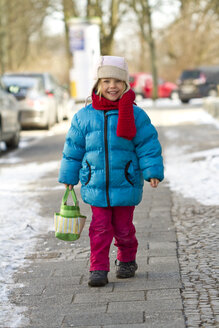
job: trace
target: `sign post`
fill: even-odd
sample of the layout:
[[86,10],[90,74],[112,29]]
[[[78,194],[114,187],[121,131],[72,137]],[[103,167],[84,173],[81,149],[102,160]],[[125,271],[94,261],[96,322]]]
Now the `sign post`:
[[99,28],[98,19],[92,19],[90,20],[78,18],[74,18],[68,21],[69,27],[69,42],[70,50],[73,56],[73,66],[70,71],[70,78],[71,96],[77,101],[82,101],[86,99],[90,94],[93,83],[94,71],[97,61],[100,55],[100,43]]

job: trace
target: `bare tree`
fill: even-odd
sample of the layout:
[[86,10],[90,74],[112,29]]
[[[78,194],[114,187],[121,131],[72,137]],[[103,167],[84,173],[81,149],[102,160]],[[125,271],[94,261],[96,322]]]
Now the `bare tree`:
[[131,0],[130,5],[133,9],[136,14],[141,33],[141,38],[142,36],[143,40],[147,42],[149,46],[150,57],[151,63],[151,70],[153,78],[153,99],[156,99],[158,96],[158,84],[157,69],[156,54],[156,50],[155,41],[153,33],[152,16],[152,8],[150,5],[148,0]]
[[6,50],[6,45],[5,40],[6,42],[5,34],[6,28],[5,15],[4,17],[5,6],[6,2],[4,0],[0,0],[0,62],[1,74],[3,74],[5,70]]
[[[159,30],[153,26],[151,16],[164,5],[164,0],[148,1],[150,0],[89,0],[85,1],[67,0],[18,0],[14,1],[0,0],[0,67],[1,73],[7,70],[20,70],[30,66],[36,67],[37,60],[44,67],[48,66],[49,56],[58,56],[55,58],[64,58],[66,73],[66,77],[72,60],[69,49],[68,20],[73,17],[91,18],[95,16],[100,18],[100,41],[102,54],[114,54],[115,45],[120,53],[129,56],[130,66],[137,67],[132,58],[140,58],[137,65],[143,69],[150,62],[151,70],[154,80],[154,98],[156,98],[157,75],[158,67],[164,77],[173,80],[177,77],[181,70],[190,66],[209,64],[217,64],[219,59],[219,43],[218,39],[219,25],[219,0],[165,0],[180,4],[179,11],[174,20],[168,25]],[[59,38],[58,48],[54,36],[48,36],[43,26],[43,22],[47,16],[52,15],[57,11],[62,12],[66,30],[66,39]],[[120,25],[124,30],[124,36],[116,45],[115,37]],[[135,29],[130,28],[126,32],[125,25],[132,23]],[[133,46],[137,41],[138,37],[140,41],[137,47]],[[148,60],[149,53],[151,58]]]
[[68,63],[68,68],[70,69],[72,65],[72,55],[70,51],[69,44],[69,29],[68,22],[70,18],[79,16],[79,12],[75,2],[71,0],[62,0],[63,11],[64,15],[65,33],[65,37],[66,41],[65,43],[66,55]]
[[[112,54],[113,50],[114,39],[115,33],[121,21],[122,17],[126,11],[125,7],[123,5],[125,1],[113,0],[106,1],[96,0],[87,0],[86,5],[82,8],[80,2],[75,0],[62,0],[65,18],[66,30],[67,32],[67,20],[71,17],[80,17],[89,19],[97,16],[100,20],[100,41],[101,53],[104,55],[108,54]],[[80,9],[79,11],[79,6],[81,6]]]
[[87,0],[87,18],[95,17],[95,16],[100,18],[100,43],[101,51],[102,55],[112,54],[113,50],[114,38],[115,33],[121,21],[121,18],[123,14],[123,11],[121,11],[121,8],[123,1],[115,0],[109,0],[108,3],[100,0]]
[[160,43],[159,48],[161,55],[160,66],[165,59],[166,67],[173,78],[178,76],[183,69],[187,68],[191,68],[203,65],[214,65],[218,63],[219,57],[219,44],[218,37],[219,29],[218,14],[214,9],[217,2],[211,1],[180,0],[181,4],[180,11],[174,22],[169,25],[163,32],[163,36],[159,43]]
[[16,0],[16,2],[4,0],[0,0],[0,22],[1,66],[2,73],[5,70],[17,69],[27,57],[31,40],[33,40],[42,28],[43,22],[48,13],[47,10],[51,0]]

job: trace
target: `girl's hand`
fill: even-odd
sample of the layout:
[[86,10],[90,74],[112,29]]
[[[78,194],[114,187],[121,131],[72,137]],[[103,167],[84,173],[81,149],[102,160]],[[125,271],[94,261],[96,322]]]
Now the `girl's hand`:
[[65,184],[65,188],[69,187],[69,190],[72,190],[74,186],[72,185]]
[[158,179],[154,178],[153,178],[151,179],[150,180],[150,184],[152,188],[157,188],[158,185],[160,181]]

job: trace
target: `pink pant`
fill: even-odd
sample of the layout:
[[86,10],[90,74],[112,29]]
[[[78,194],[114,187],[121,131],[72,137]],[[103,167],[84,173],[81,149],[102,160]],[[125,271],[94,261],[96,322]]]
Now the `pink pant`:
[[133,218],[134,206],[110,207],[97,207],[91,206],[92,211],[93,215],[89,230],[90,242],[91,249],[90,262],[90,271],[101,270],[109,271],[110,267],[109,260],[109,252],[113,237],[115,237],[115,245],[118,249],[117,254],[117,259],[123,262],[127,262],[135,260],[137,251],[138,243],[135,234],[136,230],[133,224]]

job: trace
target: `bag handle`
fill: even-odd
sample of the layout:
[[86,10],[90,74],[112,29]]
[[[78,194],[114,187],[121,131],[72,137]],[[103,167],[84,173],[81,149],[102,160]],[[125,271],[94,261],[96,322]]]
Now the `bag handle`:
[[74,188],[71,190],[69,190],[69,186],[67,186],[65,193],[62,199],[62,205],[66,205],[67,204],[67,200],[69,195],[69,192],[71,192],[72,198],[75,205],[76,206],[78,206],[79,202],[78,202],[76,194],[74,190]]

